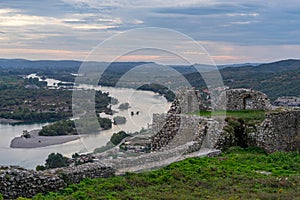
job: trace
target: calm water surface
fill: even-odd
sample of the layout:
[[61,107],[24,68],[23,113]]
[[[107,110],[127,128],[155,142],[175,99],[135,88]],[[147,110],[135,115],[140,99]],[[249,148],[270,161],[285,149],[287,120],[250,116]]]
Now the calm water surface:
[[[98,134],[82,137],[78,140],[59,145],[55,145],[41,148],[21,149],[16,149],[10,148],[10,143],[13,138],[21,135],[23,130],[28,130],[39,129],[48,123],[36,124],[16,125],[14,126],[6,124],[0,124],[0,165],[17,165],[28,168],[35,168],[36,165],[40,164],[44,164],[46,156],[53,152],[58,152],[70,157],[74,152],[89,152],[98,147],[105,145],[113,133],[123,130],[129,132],[133,132],[141,130],[141,128],[147,128],[152,122],[152,113],[162,113],[167,111],[170,105],[166,100],[166,99],[152,92],[144,91],[136,91],[131,89],[104,87],[93,87],[96,89],[100,89],[105,92],[109,92],[111,96],[117,98],[121,104],[127,102],[132,106],[128,110],[122,111],[118,110],[118,105],[112,106],[112,109],[118,112],[114,116],[125,116],[127,120],[126,124],[114,126],[110,130],[102,131]],[[131,116],[131,111],[139,111],[140,115]],[[92,86],[85,86],[85,88],[89,88]],[[108,116],[112,118],[113,116]]]

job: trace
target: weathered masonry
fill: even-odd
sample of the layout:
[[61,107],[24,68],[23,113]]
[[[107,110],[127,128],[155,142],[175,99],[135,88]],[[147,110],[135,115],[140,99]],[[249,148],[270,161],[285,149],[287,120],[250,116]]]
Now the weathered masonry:
[[87,178],[92,178],[109,177],[115,175],[115,170],[100,163],[97,162],[93,163],[89,163],[73,167],[60,168],[51,170],[41,171],[29,170],[19,167],[0,167],[0,193],[3,195],[4,199],[14,199],[20,197],[31,197],[38,193],[46,193],[50,191],[57,191],[64,188],[67,184],[74,183],[79,183],[82,179]]
[[269,110],[271,109],[271,105],[267,95],[259,91],[256,91],[252,89],[246,89],[240,88],[242,89],[232,89],[223,91],[218,98],[214,109],[217,110],[227,110],[231,111],[244,110]]
[[266,118],[259,128],[255,136],[256,142],[257,140],[257,145],[269,153],[277,151],[298,151],[300,154],[300,110],[294,110],[296,111],[291,111],[277,112],[266,114]]

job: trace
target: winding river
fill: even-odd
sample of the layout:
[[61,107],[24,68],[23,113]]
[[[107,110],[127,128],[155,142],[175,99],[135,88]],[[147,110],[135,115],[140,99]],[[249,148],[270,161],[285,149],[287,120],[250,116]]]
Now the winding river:
[[[98,86],[93,89],[98,89],[104,92],[109,92],[110,96],[117,98],[121,104],[127,102],[130,104],[130,109],[122,111],[118,109],[118,105],[113,105],[112,109],[118,112],[112,116],[108,116],[111,118],[114,116],[122,116],[126,117],[127,121],[124,125],[113,125],[112,129],[102,131],[98,134],[85,136],[75,141],[70,142],[58,145],[54,145],[40,148],[22,149],[18,149],[10,148],[10,143],[13,138],[21,135],[23,130],[29,130],[39,129],[48,123],[14,125],[14,126],[7,124],[0,124],[0,133],[1,137],[0,144],[0,165],[16,165],[28,168],[35,168],[35,165],[44,164],[46,157],[53,152],[59,152],[66,156],[70,156],[76,152],[89,152],[96,148],[106,144],[113,133],[123,130],[129,132],[135,132],[148,127],[148,125],[152,123],[152,113],[163,113],[167,111],[170,105],[163,96],[147,91],[137,91],[133,89],[121,88],[104,87]],[[58,81],[50,79],[45,80],[52,85]],[[139,115],[131,116],[131,111],[135,112],[139,111]]]

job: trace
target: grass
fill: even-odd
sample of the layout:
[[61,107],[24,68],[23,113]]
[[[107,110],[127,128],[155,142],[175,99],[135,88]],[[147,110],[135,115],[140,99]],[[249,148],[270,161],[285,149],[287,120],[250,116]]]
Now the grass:
[[[128,173],[123,176],[118,176],[106,179],[87,179],[77,184],[70,185],[62,191],[57,193],[51,193],[45,196],[38,194],[34,199],[95,199],[166,199],[261,199],[300,199],[300,155],[296,153],[283,153],[279,152],[268,155],[256,148],[241,149],[236,147],[231,149],[217,157],[210,158],[206,157],[198,158],[191,158],[180,162],[174,163],[164,168],[154,171],[136,174],[134,173]],[[271,173],[269,175],[265,174],[267,172]]]
[[237,111],[213,111],[215,112],[207,111],[201,111],[197,114],[204,117],[211,117],[212,113],[213,113],[214,116],[225,116],[226,114],[226,117],[240,118],[244,120],[247,124],[247,122],[256,121],[262,122],[265,118],[265,111],[261,110],[241,110]]

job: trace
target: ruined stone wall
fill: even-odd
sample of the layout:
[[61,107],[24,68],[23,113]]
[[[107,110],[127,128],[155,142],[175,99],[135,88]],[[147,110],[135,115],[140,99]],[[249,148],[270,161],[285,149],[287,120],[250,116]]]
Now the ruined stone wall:
[[192,141],[198,141],[198,147],[194,146],[192,148],[200,148],[201,144],[199,142],[204,140],[204,136],[206,136],[208,129],[212,129],[209,132],[209,137],[216,138],[211,136],[219,133],[220,128],[210,128],[213,127],[219,126],[219,123],[207,122],[211,119],[204,118],[199,116],[191,115],[192,113],[196,113],[203,108],[201,108],[201,100],[197,90],[182,89],[182,90],[177,91],[175,100],[172,104],[167,114],[154,114],[153,117],[152,129],[153,135],[151,139],[151,147],[152,151],[156,151],[166,147],[169,149],[185,144]]
[[277,151],[299,151],[300,154],[300,111],[294,110],[296,111],[288,111],[273,113],[266,114],[266,118],[259,128],[258,126],[258,131],[255,136],[256,142],[258,146],[266,151],[266,152],[271,153]]
[[89,163],[82,165],[71,167],[61,168],[43,171],[28,170],[18,167],[0,167],[0,193],[3,195],[4,199],[14,199],[20,197],[31,197],[38,193],[46,193],[50,191],[56,191],[64,188],[67,184],[80,182],[83,178],[96,178],[114,176],[115,170],[110,167],[105,166],[98,162],[96,163]]
[[199,95],[199,91],[198,90],[188,89],[177,90],[175,104],[172,105],[176,105],[178,109],[180,106],[180,113],[177,112],[177,114],[182,114],[193,113],[197,112],[201,109],[203,109],[202,106],[203,106],[202,103],[201,99]]
[[[218,98],[218,99],[215,106],[215,110],[228,110],[232,111],[243,110],[269,110],[271,109],[271,105],[267,95],[261,92],[250,89],[229,89],[231,90],[226,90],[222,92]],[[223,103],[226,102],[228,103]]]
[[219,137],[220,133],[222,129],[219,122],[215,120],[198,116],[179,114],[175,114],[170,113],[166,114],[154,114],[153,119],[152,130],[151,130],[154,134],[151,139],[152,151],[171,149],[186,144],[190,142],[196,142],[191,148],[195,151],[200,149],[201,147],[206,148],[213,148]]

